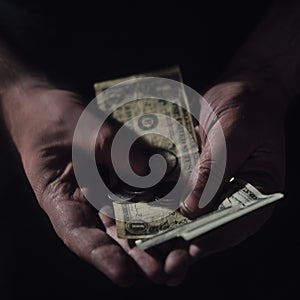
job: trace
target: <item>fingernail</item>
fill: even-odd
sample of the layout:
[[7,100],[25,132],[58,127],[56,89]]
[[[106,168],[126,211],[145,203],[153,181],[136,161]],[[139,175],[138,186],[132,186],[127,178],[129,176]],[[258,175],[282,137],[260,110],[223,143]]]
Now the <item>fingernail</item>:
[[191,244],[189,248],[189,253],[191,257],[195,260],[198,260],[201,256],[203,253],[203,249],[200,248],[200,246],[193,244]]
[[190,209],[185,201],[183,201],[180,205],[180,210],[182,214],[188,216],[193,214],[195,212]]

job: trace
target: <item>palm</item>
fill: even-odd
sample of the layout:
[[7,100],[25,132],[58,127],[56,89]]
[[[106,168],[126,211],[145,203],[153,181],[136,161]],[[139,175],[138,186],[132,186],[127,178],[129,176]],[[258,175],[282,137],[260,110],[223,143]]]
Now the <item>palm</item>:
[[30,96],[38,105],[34,104],[35,116],[29,124],[29,133],[25,146],[20,149],[25,171],[40,204],[49,217],[54,228],[58,235],[71,250],[97,268],[117,284],[124,285],[130,284],[134,281],[136,265],[133,261],[116,242],[105,233],[104,227],[96,211],[85,198],[76,183],[72,166],[72,142],[74,130],[78,119],[83,109],[81,101],[72,93],[58,90],[42,91]]
[[[72,146],[74,130],[79,117],[83,110],[83,106],[74,94],[61,91],[51,91],[49,92],[35,95],[40,106],[33,106],[38,110],[30,125],[30,138],[27,142],[30,149],[21,153],[25,171],[41,206],[48,215],[55,230],[59,236],[69,248],[79,256],[93,265],[116,283],[120,285],[127,285],[133,282],[138,272],[155,282],[166,283],[164,282],[177,283],[184,275],[185,271],[178,275],[178,268],[165,268],[165,259],[168,255],[159,251],[143,252],[135,247],[131,247],[127,241],[115,238],[115,226],[107,226],[108,218],[104,218],[106,229],[97,212],[86,199],[78,186],[74,175],[72,163]],[[96,154],[100,164],[107,162],[107,142],[103,149],[99,148]],[[110,141],[115,131],[115,126],[105,128],[102,140]],[[182,259],[176,265],[180,267],[180,262],[186,263],[186,259]],[[84,151],[85,145],[78,145]],[[136,158],[135,163],[140,161]],[[136,154],[135,158],[140,157]],[[42,97],[44,101],[40,101]]]

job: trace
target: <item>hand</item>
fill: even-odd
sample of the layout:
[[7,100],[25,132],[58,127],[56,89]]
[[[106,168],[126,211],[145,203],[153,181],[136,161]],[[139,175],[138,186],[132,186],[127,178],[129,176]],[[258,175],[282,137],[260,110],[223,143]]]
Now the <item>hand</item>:
[[[203,130],[200,131],[202,150],[198,166],[195,170],[193,181],[197,183],[193,191],[185,201],[185,205],[182,208],[183,213],[192,218],[203,214],[220,202],[219,197],[225,189],[231,177],[243,179],[259,188],[262,192],[271,193],[283,190],[285,161],[284,150],[284,123],[285,109],[280,98],[285,96],[269,88],[266,84],[262,86],[249,80],[248,82],[244,81],[228,82],[214,86],[203,96],[209,103],[218,117],[224,131],[227,150],[227,163],[223,180],[216,197],[210,201],[208,205],[200,210],[198,206],[200,197],[207,181],[212,165],[211,152],[208,140],[213,141],[216,152],[221,151],[224,146],[219,140],[209,140]],[[171,285],[176,285],[182,282],[191,264],[208,255],[236,245],[257,231],[271,215],[273,208],[272,204],[227,224],[188,243],[181,240],[175,240],[167,242],[146,252],[142,252],[125,240],[117,238],[115,224],[112,219],[100,214],[102,220],[107,229],[107,233],[123,247],[138,263],[145,273],[150,266],[146,263],[151,263],[146,253],[155,257],[161,257],[164,262],[164,270],[167,276],[164,283]],[[209,116],[206,111],[201,111],[200,116],[202,123],[209,127]],[[213,139],[215,134],[213,125],[207,134]],[[277,105],[273,106],[273,100]]]
[[[133,259],[106,233],[97,212],[84,197],[75,180],[72,165],[72,143],[74,130],[78,119],[84,108],[78,96],[70,92],[40,87],[21,89],[15,88],[5,95],[5,100],[11,104],[4,107],[6,119],[9,129],[21,156],[25,172],[41,207],[45,210],[50,219],[53,226],[58,235],[69,248],[79,256],[93,265],[118,285],[129,285],[134,282],[138,269]],[[107,166],[107,153],[115,130],[114,126],[106,126],[100,133],[97,143],[97,152],[98,161],[101,166]],[[159,275],[161,263],[151,260],[151,268],[157,270],[155,276]],[[80,145],[83,151],[85,145]]]
[[146,251],[143,251],[137,248],[132,240],[122,239],[117,237],[117,233],[115,220],[100,212],[99,215],[104,225],[105,225],[107,234],[113,238],[134,260],[140,268],[140,274],[143,275],[155,283],[160,284],[166,284],[172,286],[180,284],[184,279],[188,271],[191,261],[188,251],[188,244],[182,241],[177,240],[173,240],[153,248]]
[[[137,275],[143,276],[156,283],[174,285],[179,284],[185,276],[190,262],[186,244],[174,241],[146,252],[134,247],[128,240],[117,239],[115,221],[100,213],[100,220],[97,210],[93,208],[83,195],[75,180],[72,163],[72,146],[74,130],[78,120],[84,108],[81,100],[76,94],[65,91],[52,89],[48,87],[32,87],[24,89],[15,88],[5,95],[4,104],[10,102],[9,106],[4,105],[4,110],[8,127],[20,154],[26,174],[40,205],[48,215],[57,234],[70,249],[79,256],[93,265],[118,285],[129,285],[133,283]],[[96,154],[100,168],[109,168],[111,163],[109,158],[111,142],[116,131],[116,125],[110,124],[102,129],[97,140]],[[140,158],[144,155],[135,147],[133,168],[138,174],[143,172],[142,160],[148,162],[148,158]],[[85,153],[85,145],[77,145]]]
[[[218,117],[224,132],[227,151],[227,163],[222,183],[215,198],[211,200],[207,206],[201,209],[198,206],[200,197],[206,184],[211,168],[216,162],[212,160],[210,144],[208,142],[209,138],[200,129],[200,135],[202,146],[202,152],[193,180],[196,184],[194,189],[182,206],[182,212],[191,217],[196,217],[220,203],[219,197],[225,189],[231,177],[243,179],[252,184],[265,193],[271,193],[283,190],[285,170],[284,133],[285,107],[282,103],[285,95],[281,92],[270,86],[265,82],[257,82],[250,79],[241,81],[235,80],[216,85],[207,92],[204,97],[209,103]],[[195,258],[200,257],[228,248],[242,241],[257,231],[272,213],[273,205],[261,209],[211,232],[193,241],[190,246],[190,255]],[[214,126],[211,126],[208,135],[216,153],[224,150],[224,146],[220,141],[215,139]],[[208,128],[209,115],[200,112],[200,118]]]
[[[18,122],[13,121],[14,117],[10,117],[11,131],[21,155],[25,171],[41,205],[49,216],[56,231],[70,249],[96,267],[115,282],[122,285],[132,284],[137,273],[141,273],[156,283],[166,283],[170,285],[176,285],[183,280],[188,270],[189,265],[201,257],[231,244],[230,239],[239,240],[241,236],[238,231],[238,239],[232,233],[238,228],[233,222],[210,234],[196,240],[189,244],[181,241],[172,241],[147,252],[141,251],[131,245],[128,241],[117,239],[114,224],[109,218],[102,215],[100,220],[96,212],[86,200],[77,186],[74,179],[71,161],[71,151],[74,128],[83,109],[81,102],[73,93],[54,90],[41,91],[22,95],[30,99],[29,104],[25,112],[18,116]],[[236,124],[241,116],[237,113],[246,108],[242,101],[237,106],[223,114],[222,120],[230,128],[236,128],[230,124]],[[214,103],[233,104],[234,100],[243,98],[243,85],[227,86],[230,91],[230,97],[224,97],[223,100]],[[108,127],[102,140],[108,141],[101,146],[109,144],[114,132]],[[106,163],[107,151],[99,146],[100,163]],[[220,233],[229,226],[233,226],[225,235]],[[203,155],[206,151],[204,146],[201,158],[208,157]],[[227,91],[226,86],[222,86],[225,96]],[[201,135],[203,145],[205,145],[205,137]],[[220,87],[216,87],[207,94],[211,93]],[[33,116],[28,123],[28,115]],[[22,127],[16,123],[28,125]],[[195,201],[191,197],[186,201]],[[230,137],[229,130],[225,137]],[[213,104],[213,97],[209,98]],[[264,221],[255,223],[259,225]],[[221,106],[215,107],[222,110]],[[244,238],[245,231],[241,234]],[[266,218],[264,213],[262,219]],[[213,234],[213,239],[209,237]]]

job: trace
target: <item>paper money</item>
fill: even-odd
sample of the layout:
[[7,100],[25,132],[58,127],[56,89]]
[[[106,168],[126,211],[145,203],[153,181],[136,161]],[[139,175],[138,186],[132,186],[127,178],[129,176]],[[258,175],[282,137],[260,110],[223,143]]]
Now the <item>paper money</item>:
[[[136,239],[150,236],[188,221],[188,219],[182,216],[178,211],[174,211],[174,201],[172,208],[167,206],[157,207],[156,198],[163,196],[175,185],[181,171],[185,178],[189,177],[199,157],[199,149],[191,115],[184,107],[189,107],[184,90],[180,88],[174,100],[174,91],[164,80],[159,87],[147,83],[147,89],[159,88],[163,99],[141,99],[126,103],[127,97],[138,96],[131,90],[139,92],[135,82],[129,84],[130,94],[124,93],[123,87],[114,86],[126,80],[145,77],[159,77],[182,81],[180,71],[178,67],[168,69],[156,72],[136,75],[129,77],[94,84],[99,108],[103,111],[112,111],[112,118],[125,125],[139,136],[143,136],[144,141],[157,153],[163,156],[167,162],[167,170],[162,182],[153,190],[142,193],[127,190],[117,191],[118,198],[135,201],[131,203],[114,203],[118,236],[122,238]],[[155,128],[158,134],[145,134],[150,129]],[[163,100],[172,98],[175,103]],[[162,202],[167,203],[169,199],[162,198]],[[108,197],[114,200],[113,193]],[[108,89],[114,85],[113,91]],[[105,97],[100,95],[105,92]],[[139,221],[136,216],[141,216]]]
[[[155,72],[136,75],[124,78],[97,83],[94,86],[96,92],[98,105],[102,111],[112,110],[112,117],[119,122],[124,124],[139,136],[142,136],[146,143],[151,147],[167,158],[170,165],[174,167],[180,166],[182,172],[188,177],[191,172],[193,167],[197,161],[198,157],[199,149],[195,131],[190,113],[182,107],[189,107],[187,99],[184,90],[180,89],[174,100],[174,92],[170,86],[164,81],[160,88],[160,92],[164,99],[173,99],[177,104],[160,99],[142,99],[123,104],[127,99],[127,97],[138,96],[131,92],[135,89],[134,83],[128,85],[129,95],[125,94],[123,88],[114,87],[113,91],[109,91],[108,88],[127,80],[146,77],[158,77],[171,79],[182,82],[179,66],[168,69]],[[159,134],[146,134],[148,129],[156,128]],[[157,86],[151,87],[151,83],[147,83],[147,89],[157,89]],[[101,92],[106,92],[105,97],[101,97]],[[170,121],[175,119],[178,123]],[[188,131],[182,131],[184,127]],[[138,117],[137,119],[133,120],[134,117]],[[138,93],[138,85],[136,89]],[[136,83],[139,85],[143,83]],[[173,142],[168,138],[169,136]]]
[[113,203],[114,211],[117,217],[116,221],[118,238],[135,239],[147,238],[189,222],[191,221],[182,215],[179,211],[167,207],[153,205],[153,201],[148,201],[144,202],[140,201],[140,202],[127,204]]
[[152,247],[172,239],[180,237],[187,241],[191,240],[205,233],[229,222],[253,211],[280,199],[283,197],[283,193],[277,193],[266,195],[262,193],[249,183],[242,183],[237,181],[233,181],[229,190],[228,196],[224,199],[217,209],[194,220],[186,222],[186,224],[180,224],[174,228],[174,227],[157,234],[150,238],[140,239],[136,241],[136,244],[140,249],[145,250]]
[[[215,228],[242,216],[254,210],[278,200],[284,196],[280,193],[268,195],[263,194],[250,184],[234,180],[230,185],[226,193],[221,199],[221,204],[213,211],[194,220],[184,217],[180,212],[167,202],[174,199],[160,199],[160,206],[155,205],[158,198],[155,190],[144,191],[136,190],[119,190],[107,196],[113,201],[114,210],[116,217],[117,233],[120,238],[135,239],[138,247],[144,250],[174,238],[180,237],[188,241]],[[114,90],[104,101],[100,96],[97,100],[100,109],[105,111],[111,109],[113,118],[127,126],[139,135],[143,134],[149,126],[159,126],[165,136],[171,136],[175,143],[164,137],[150,134],[145,137],[146,142],[167,160],[169,169],[175,174],[180,168],[188,177],[198,158],[199,148],[187,138],[186,133],[179,130],[172,124],[168,124],[165,118],[157,119],[153,115],[158,112],[174,118],[184,126],[196,142],[196,136],[191,117],[189,113],[180,107],[159,99],[143,99],[121,105],[126,99],[126,94]],[[180,70],[177,67],[154,73],[142,74],[129,77],[95,84],[95,89],[97,94],[105,91],[110,87],[125,80],[148,76],[159,76],[181,81]],[[178,97],[177,101],[179,104],[184,103],[188,107],[187,100],[183,91]],[[167,99],[169,90],[167,86],[161,86]],[[140,115],[140,122],[131,122],[131,119]],[[159,186],[160,189],[166,186],[166,178],[164,184]]]

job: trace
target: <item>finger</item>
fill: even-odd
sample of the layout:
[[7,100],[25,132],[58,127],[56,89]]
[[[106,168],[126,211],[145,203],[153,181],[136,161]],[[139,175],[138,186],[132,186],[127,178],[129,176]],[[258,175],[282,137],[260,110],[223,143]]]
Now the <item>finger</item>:
[[163,284],[167,281],[167,276],[164,270],[164,261],[165,257],[160,255],[155,249],[151,249],[147,251],[145,251],[141,250],[136,247],[132,247],[128,252],[128,253],[134,260],[140,268],[145,277],[149,279],[153,282],[157,284]]
[[135,276],[136,270],[133,262],[127,254],[104,232],[99,229],[93,228],[79,227],[71,230],[68,234],[64,236],[64,241],[68,247],[80,257],[84,259],[93,265],[115,283],[121,286],[131,286],[135,281]]
[[182,213],[192,218],[204,213],[211,209],[218,203],[219,199],[220,193],[224,187],[235,173],[246,160],[252,150],[248,141],[239,134],[239,132],[226,136],[226,130],[223,128],[225,136],[222,137],[222,134],[216,128],[212,128],[210,132],[203,148],[198,162],[192,173],[191,179],[191,183],[193,187],[191,192],[181,205],[181,209]]
[[165,262],[165,271],[168,277],[166,284],[170,286],[176,286],[182,283],[188,271],[191,262],[191,258],[188,251],[188,244],[183,242],[184,243],[177,243],[177,245],[174,250],[171,251],[168,255]]
[[163,255],[154,249],[152,249],[149,251],[143,251],[139,249],[135,246],[134,241],[129,240],[120,238],[117,235],[115,221],[103,213],[99,211],[99,215],[103,223],[106,227],[107,232],[124,250],[128,255],[132,257],[135,262],[139,267],[141,273],[147,278],[154,282],[154,283],[161,284],[166,282],[167,277],[164,270],[164,263],[165,255]]

